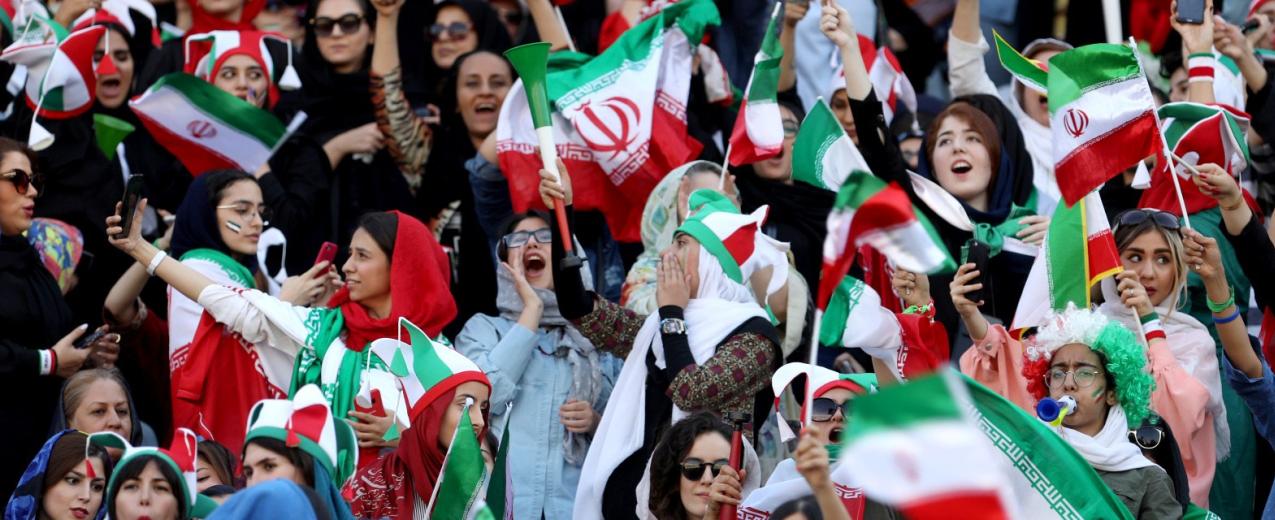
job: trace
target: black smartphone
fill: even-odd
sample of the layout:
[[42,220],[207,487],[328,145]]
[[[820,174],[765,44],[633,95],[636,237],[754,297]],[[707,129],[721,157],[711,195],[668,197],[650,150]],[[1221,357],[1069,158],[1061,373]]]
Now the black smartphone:
[[1178,22],[1188,24],[1202,24],[1207,13],[1205,13],[1205,0],[1177,0],[1176,18]]
[[113,238],[122,239],[129,235],[133,221],[134,213],[140,201],[144,180],[141,175],[134,175],[130,177],[126,186],[122,202],[121,222],[122,232]]
[[983,283],[983,288],[967,293],[966,298],[973,302],[977,303],[984,300],[984,296],[990,288],[990,278],[983,278],[988,272],[988,268],[990,253],[988,245],[977,240],[972,240],[969,245],[968,250],[967,262],[974,264],[976,270],[980,273],[978,277],[971,281],[971,284],[976,283]]
[[83,349],[88,347],[106,334],[103,330],[98,330],[82,336],[73,343],[73,347],[77,349]]

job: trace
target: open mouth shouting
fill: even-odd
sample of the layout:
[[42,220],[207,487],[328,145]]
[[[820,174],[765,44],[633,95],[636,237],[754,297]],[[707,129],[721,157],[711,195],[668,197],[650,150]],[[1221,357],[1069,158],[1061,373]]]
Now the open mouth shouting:
[[959,175],[963,175],[968,173],[973,169],[972,165],[969,161],[962,159],[958,159],[952,163],[951,167],[951,171],[955,174]]
[[536,248],[523,253],[523,262],[524,274],[529,281],[541,279],[547,273],[547,261],[545,257],[545,253]]

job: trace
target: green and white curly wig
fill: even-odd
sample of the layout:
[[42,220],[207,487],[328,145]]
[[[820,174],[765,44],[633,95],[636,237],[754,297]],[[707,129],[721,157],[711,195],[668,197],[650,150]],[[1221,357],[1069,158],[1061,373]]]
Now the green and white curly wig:
[[1117,401],[1124,410],[1131,428],[1136,428],[1150,415],[1149,400],[1155,385],[1147,366],[1147,359],[1142,346],[1134,334],[1122,325],[1093,310],[1078,309],[1070,303],[1065,311],[1049,314],[1035,336],[1027,342],[1024,355],[1023,375],[1027,378],[1029,392],[1037,399],[1048,397],[1049,393],[1043,379],[1054,353],[1066,345],[1077,343],[1086,345],[1099,354],[1109,384],[1115,392]]

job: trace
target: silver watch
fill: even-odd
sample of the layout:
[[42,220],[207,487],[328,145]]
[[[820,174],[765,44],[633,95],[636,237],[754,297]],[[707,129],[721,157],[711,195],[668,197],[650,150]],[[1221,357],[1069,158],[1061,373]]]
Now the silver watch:
[[686,334],[686,326],[683,319],[675,318],[665,318],[660,321],[660,329],[663,334]]

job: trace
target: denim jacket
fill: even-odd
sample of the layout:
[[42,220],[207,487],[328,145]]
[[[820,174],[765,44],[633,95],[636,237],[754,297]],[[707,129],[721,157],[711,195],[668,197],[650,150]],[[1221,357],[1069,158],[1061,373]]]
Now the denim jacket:
[[[571,518],[581,466],[567,462],[563,454],[563,439],[567,432],[559,420],[558,408],[567,402],[572,385],[572,369],[567,357],[556,357],[550,335],[531,331],[506,318],[477,314],[469,320],[454,342],[458,351],[477,363],[492,383],[491,413],[492,431],[499,439],[506,427],[510,429],[509,441],[518,448],[509,450],[508,464],[514,499],[514,518],[535,520],[542,518]],[[599,368],[602,372],[602,390],[592,406],[599,415],[603,411],[621,367],[621,361],[600,351]],[[506,415],[506,405],[512,401],[513,405]]]
[[[1244,401],[1252,413],[1253,424],[1260,436],[1275,448],[1275,378],[1270,367],[1263,362],[1263,374],[1261,378],[1253,379],[1234,367],[1226,356],[1222,356],[1223,371],[1232,387]],[[1268,497],[1261,518],[1275,518],[1275,490]]]

